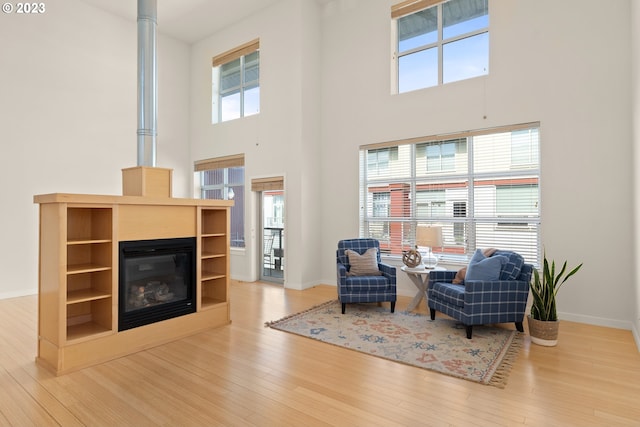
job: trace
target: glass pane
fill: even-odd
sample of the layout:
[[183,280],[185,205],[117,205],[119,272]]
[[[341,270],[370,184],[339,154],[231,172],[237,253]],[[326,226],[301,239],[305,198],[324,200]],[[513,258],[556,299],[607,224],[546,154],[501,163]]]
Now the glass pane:
[[241,82],[240,65],[240,58],[229,63],[221,65],[220,76],[220,92],[224,93],[234,89],[239,90]]
[[244,185],[244,165],[239,167],[234,167],[228,168],[228,183],[230,186],[237,185]]
[[416,147],[416,176],[432,175],[436,173],[444,172],[461,174],[467,172],[468,157],[466,139],[461,139],[442,141],[419,144]]
[[484,33],[475,36],[448,43],[443,46],[443,83],[447,83],[461,80],[488,74],[489,42],[489,37],[488,33]]
[[397,178],[411,176],[411,146],[407,145],[394,147],[370,150],[367,151],[366,162],[367,179],[384,179],[392,177]]
[[224,184],[224,169],[216,169],[214,170],[207,170],[202,172],[202,179],[203,179],[202,183],[204,186],[215,185],[220,185]]
[[[467,234],[468,230],[465,222],[453,222],[451,227],[452,243],[463,249],[460,253],[465,254],[466,250]],[[453,213],[453,218],[459,218],[466,219],[467,215],[467,209],[468,201],[452,201]],[[447,234],[445,233],[446,227],[443,230],[443,237],[446,243],[448,243]],[[462,197],[466,197],[467,191]]]
[[440,167],[440,161],[441,157],[440,152],[440,145],[429,145],[426,147],[427,167],[427,171],[439,171],[443,168]]
[[248,116],[260,113],[260,87],[255,87],[244,92],[244,116]]
[[262,232],[262,268],[261,279],[272,281],[282,283],[283,275],[285,268],[285,260],[286,250],[285,246],[284,213],[284,195],[282,190],[275,190],[273,191],[263,191],[261,211],[263,229]]
[[534,176],[505,177],[477,179],[474,186],[474,217],[479,218],[504,218],[508,223],[519,222],[520,218],[538,217],[539,213],[538,192],[538,178]]
[[[539,195],[538,186],[535,182],[530,184],[514,185],[504,185],[496,187],[496,204],[498,217],[534,217],[538,215]],[[537,182],[537,179],[531,178],[530,181]],[[519,181],[525,181],[523,178]]]
[[398,30],[398,51],[399,53],[432,43],[437,42],[437,7],[433,7],[401,18],[397,20]]
[[[244,167],[233,167],[227,168],[202,171],[202,183],[203,187],[202,194],[202,199],[214,199],[219,200],[230,199],[234,200],[234,205],[230,209],[230,215],[231,247],[245,247],[244,222],[244,201],[245,197],[244,178]],[[213,188],[207,188],[204,186],[216,186]]]
[[390,170],[389,157],[390,149],[379,149],[375,150],[369,150],[367,153],[367,170],[369,178],[380,177],[388,176]]
[[451,0],[442,5],[443,11],[443,38],[444,40],[488,27],[488,0]]
[[435,86],[438,84],[438,57],[436,47],[400,57],[398,63],[398,91],[401,93],[428,87]]
[[427,171],[431,172],[438,171],[450,171],[455,169],[455,143],[449,142],[444,142],[440,143],[427,145],[426,149],[427,165]]
[[416,216],[418,219],[441,218],[446,215],[446,191],[440,187],[439,189],[425,190],[420,190],[416,189]]
[[474,169],[476,173],[510,172],[516,169],[520,171],[525,171],[529,170],[534,171],[538,169],[538,131],[536,130],[526,138],[532,149],[536,154],[531,156],[531,160],[535,160],[535,162],[523,163],[519,161],[519,156],[515,156],[518,161],[514,163],[514,156],[512,150],[519,147],[522,140],[522,132],[507,132],[488,135],[477,136],[473,138],[474,150]]
[[240,92],[221,97],[221,120],[224,121],[236,119],[241,117],[241,101]]
[[487,248],[491,247],[515,251],[524,257],[526,262],[531,263],[538,263],[537,250],[539,246],[538,236],[539,234],[539,225],[535,223],[529,223],[525,221],[517,224],[509,224],[498,222],[478,222],[476,225],[476,248]]
[[378,218],[383,217],[388,217],[390,213],[390,192],[376,192],[372,194],[373,199],[372,206],[372,216]]
[[381,218],[385,217],[404,218],[411,218],[411,187],[409,183],[379,183],[377,184],[370,184],[367,189],[366,206],[366,218]]
[[511,161],[513,165],[524,166],[533,164],[536,165],[539,163],[539,150],[538,139],[539,141],[538,129],[529,129],[525,130],[512,132],[511,151]]
[[390,194],[388,185],[381,184],[380,186],[369,186],[368,189],[366,201],[366,218],[379,218],[388,217],[390,214]]
[[202,196],[203,199],[212,199],[216,200],[224,198],[223,197],[223,190],[221,189],[207,189],[209,190],[204,190]]
[[253,53],[245,56],[244,78],[244,82],[245,86],[249,85],[252,86],[257,85],[259,80],[259,60],[258,51]]
[[368,237],[377,239],[381,241],[389,241],[389,226],[388,221],[384,221],[380,220],[381,221],[368,221],[368,226],[367,235]]
[[267,228],[284,228],[284,196],[282,190],[277,191],[267,191],[263,192],[263,225]]
[[402,252],[413,247],[415,242],[413,228],[411,222],[394,221],[384,220],[372,220],[367,222],[366,230],[365,232],[368,237],[380,240],[380,249],[382,253],[397,255],[402,255]]
[[236,185],[230,186],[230,190],[233,190],[233,197],[234,205],[230,209],[230,233],[231,247],[245,247],[244,222],[244,201],[245,197],[244,192],[244,185]]
[[453,180],[421,181],[416,181],[416,218],[421,219],[434,219],[438,220],[442,219],[463,218],[466,216],[466,208],[468,197],[468,181],[459,179],[451,179]]

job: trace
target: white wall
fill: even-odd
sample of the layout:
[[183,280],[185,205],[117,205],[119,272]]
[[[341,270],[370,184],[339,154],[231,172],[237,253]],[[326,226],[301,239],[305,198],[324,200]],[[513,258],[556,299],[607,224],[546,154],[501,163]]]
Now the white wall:
[[[258,278],[257,217],[257,196],[249,191],[252,178],[284,175],[285,179],[285,251],[286,261],[285,286],[300,289],[315,285],[321,276],[316,249],[319,245],[320,199],[316,196],[319,182],[319,106],[318,102],[319,84],[318,74],[319,12],[315,1],[284,0],[192,46],[191,127],[192,159],[196,160],[241,153],[245,154],[246,210],[246,249],[232,251],[231,274],[234,279],[252,281]],[[211,124],[211,63],[212,57],[255,38],[260,38],[260,65],[261,111],[259,115],[217,124]]]
[[[158,62],[158,95],[156,163],[158,167],[173,169],[172,178],[172,196],[179,198],[192,198],[193,165],[191,161],[190,131],[189,127],[190,119],[190,94],[189,90],[190,82],[190,47],[186,44],[170,37],[158,34],[157,58]],[[137,149],[137,142],[133,142],[127,137],[126,142],[127,147],[132,146]],[[137,163],[137,155],[133,163]]]
[[[75,0],[57,0],[43,15],[0,14],[0,39],[4,41],[0,50],[0,136],[1,152],[0,185],[4,205],[0,212],[0,233],[3,243],[0,247],[0,298],[37,293],[38,231],[38,208],[33,202],[33,195],[57,192],[97,194],[122,194],[121,169],[136,166],[137,24],[114,16]],[[188,46],[165,37],[158,37],[159,77],[158,166],[174,168],[174,196],[187,196],[190,187],[188,131]]]
[[[322,25],[322,211],[322,278],[329,283],[334,283],[336,241],[358,235],[358,149],[360,145],[406,138],[535,121],[541,121],[541,171],[543,240],[548,256],[573,265],[584,261],[584,268],[559,293],[560,318],[629,329],[635,317],[635,286],[627,269],[634,264],[632,230],[634,225],[631,146],[630,4],[626,1],[612,2],[605,7],[598,1],[569,0],[560,2],[549,0],[508,1],[494,0],[490,1],[490,71],[488,76],[395,96],[390,95],[390,30],[389,7],[396,1],[336,0],[326,7]],[[575,19],[577,9],[581,19]]]

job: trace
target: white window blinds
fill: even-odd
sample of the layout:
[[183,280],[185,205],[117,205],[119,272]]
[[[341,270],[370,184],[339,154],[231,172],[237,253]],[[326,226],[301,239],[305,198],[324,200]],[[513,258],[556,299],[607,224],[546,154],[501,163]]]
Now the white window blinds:
[[513,250],[524,256],[527,261],[536,264],[540,258],[539,161],[539,123],[519,125],[454,134],[425,137],[361,147],[360,180],[361,236],[380,239],[383,251],[396,256],[415,245],[416,225],[442,225],[444,242],[442,248],[435,248],[435,252],[452,262],[466,262],[475,249],[492,247]]

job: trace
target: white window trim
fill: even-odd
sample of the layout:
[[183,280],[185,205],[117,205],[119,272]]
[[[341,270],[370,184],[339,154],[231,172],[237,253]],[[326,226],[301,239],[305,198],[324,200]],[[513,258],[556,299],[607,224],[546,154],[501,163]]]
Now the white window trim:
[[[443,59],[444,45],[485,33],[490,34],[490,20],[486,27],[445,39],[443,36],[443,27],[442,4],[449,0],[409,0],[396,5],[392,6],[391,11],[392,22],[391,29],[391,46],[392,58],[390,66],[391,68],[391,94],[398,94],[412,92],[413,90],[405,92],[400,92],[399,69],[399,62],[402,57],[419,52],[434,48],[437,48],[438,60],[437,64],[438,68],[438,82],[436,86],[440,86],[444,85],[444,68]],[[401,53],[397,51],[398,45],[398,20],[403,17],[433,7],[437,7],[437,38],[436,42],[420,46]],[[487,74],[476,76],[470,78],[476,78],[485,76]],[[428,86],[417,90],[426,89],[433,86]]]

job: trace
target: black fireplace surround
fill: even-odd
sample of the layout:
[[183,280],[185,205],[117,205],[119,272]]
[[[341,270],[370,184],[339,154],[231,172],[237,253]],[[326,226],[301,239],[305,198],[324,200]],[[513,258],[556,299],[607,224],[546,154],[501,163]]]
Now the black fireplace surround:
[[118,330],[122,331],[195,312],[196,308],[196,238],[187,238],[161,239],[132,241],[123,241],[119,243],[119,291]]

